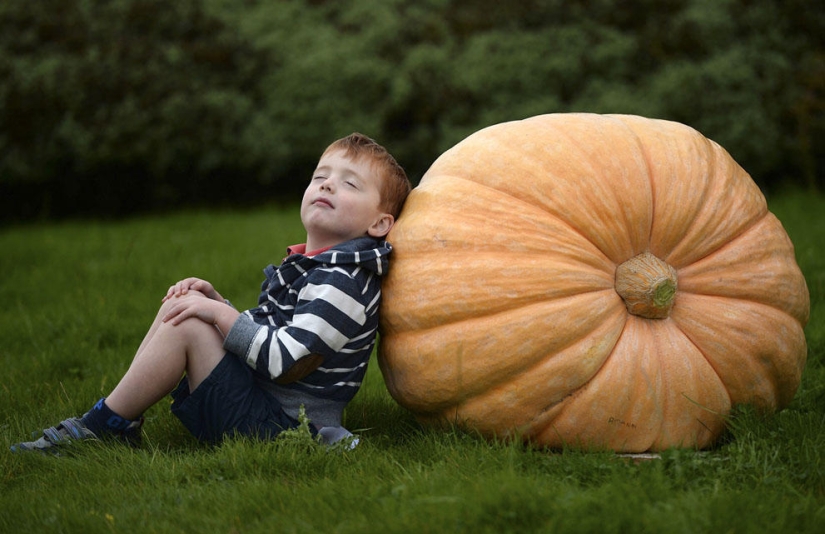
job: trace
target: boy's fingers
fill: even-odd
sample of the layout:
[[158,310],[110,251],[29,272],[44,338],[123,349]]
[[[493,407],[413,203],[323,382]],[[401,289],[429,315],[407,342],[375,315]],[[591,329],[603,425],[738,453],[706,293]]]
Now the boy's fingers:
[[198,309],[194,302],[190,302],[182,301],[171,308],[167,314],[164,317],[163,321],[168,322],[173,325],[177,325],[189,318],[198,317]]
[[169,288],[166,295],[162,299],[162,303],[174,297],[179,297],[187,294],[191,290],[205,293],[209,292],[210,285],[208,282],[195,278],[187,278],[176,283]]
[[164,300],[166,300],[170,298],[174,295],[175,291],[176,285],[171,285],[168,289],[166,294],[164,298]]
[[181,314],[184,309],[185,311],[185,306],[181,306],[180,304],[176,304],[172,306],[162,319],[163,322],[167,322],[174,319]]

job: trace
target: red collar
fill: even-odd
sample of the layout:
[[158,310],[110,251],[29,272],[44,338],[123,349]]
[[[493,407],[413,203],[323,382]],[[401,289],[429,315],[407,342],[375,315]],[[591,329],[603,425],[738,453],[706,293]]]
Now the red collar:
[[305,243],[301,244],[298,244],[287,247],[287,254],[290,255],[296,254],[300,254],[304,255],[308,257],[312,257],[322,253],[333,247],[330,246],[311,251],[308,254],[306,251],[306,244]]

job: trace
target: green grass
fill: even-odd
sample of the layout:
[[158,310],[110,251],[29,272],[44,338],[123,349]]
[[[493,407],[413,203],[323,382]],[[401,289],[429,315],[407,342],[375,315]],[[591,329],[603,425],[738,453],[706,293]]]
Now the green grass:
[[286,245],[304,239],[295,208],[231,212],[198,212],[113,223],[85,222],[0,229],[0,532],[810,532],[819,532],[825,522],[825,303],[825,198],[789,193],[768,200],[792,237],[812,295],[812,315],[808,326],[809,358],[800,390],[790,408],[767,418],[739,409],[722,443],[710,451],[670,450],[659,460],[636,462],[607,453],[531,450],[515,444],[489,443],[469,434],[424,430],[388,396],[376,364],[371,365],[365,385],[348,410],[346,425],[361,430],[362,444],[353,451],[329,452],[303,440],[280,440],[268,444],[234,439],[212,449],[196,443],[162,404],[149,410],[143,448],[136,450],[106,444],[83,444],[63,458],[10,454],[7,446],[69,415],[77,415],[110,390],[126,368],[169,283],[189,274],[209,279],[240,308],[254,305],[263,265],[279,261]]

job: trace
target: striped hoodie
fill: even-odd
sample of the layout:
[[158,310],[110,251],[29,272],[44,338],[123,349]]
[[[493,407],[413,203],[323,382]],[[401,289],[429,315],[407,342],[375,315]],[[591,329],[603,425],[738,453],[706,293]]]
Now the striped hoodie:
[[[274,394],[289,415],[297,419],[300,406],[304,405],[307,416],[316,427],[340,426],[344,408],[360,388],[375,341],[378,324],[378,310],[381,296],[380,277],[386,272],[391,246],[370,237],[360,237],[331,248],[313,257],[297,254],[289,255],[279,267],[269,266],[264,270],[266,276],[258,302],[258,306],[242,313],[226,337],[224,348],[238,356],[254,369],[262,386]],[[276,384],[273,380],[289,370],[297,361],[311,354],[317,354],[324,357],[320,367],[299,381],[284,385]]]

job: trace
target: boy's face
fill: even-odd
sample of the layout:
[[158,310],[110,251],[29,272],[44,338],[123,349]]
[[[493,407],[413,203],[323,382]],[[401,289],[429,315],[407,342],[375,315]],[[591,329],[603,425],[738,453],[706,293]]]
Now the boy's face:
[[311,181],[304,194],[301,206],[301,219],[307,231],[307,251],[334,245],[364,235],[379,237],[385,236],[394,223],[394,216],[381,210],[381,179],[371,168],[367,160],[354,161],[344,157],[344,151],[336,150],[326,153],[320,160]]

